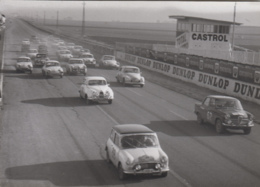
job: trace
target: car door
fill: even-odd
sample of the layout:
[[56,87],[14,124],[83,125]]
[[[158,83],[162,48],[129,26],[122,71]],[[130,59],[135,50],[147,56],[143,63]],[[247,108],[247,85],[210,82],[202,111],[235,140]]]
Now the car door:
[[119,161],[120,144],[120,137],[118,133],[116,133],[115,136],[114,142],[113,147],[114,145],[112,153],[114,158],[113,162],[115,166],[117,166]]
[[120,68],[118,72],[118,78],[121,83],[122,80],[122,68]]
[[107,142],[107,149],[110,160],[114,163],[114,159],[115,161],[114,156],[114,148],[113,143],[114,145],[115,134],[116,134],[113,128],[112,130],[110,136]]
[[201,117],[204,122],[207,122],[207,111],[209,104],[210,100],[211,99],[207,97],[203,102],[200,107],[200,113]]

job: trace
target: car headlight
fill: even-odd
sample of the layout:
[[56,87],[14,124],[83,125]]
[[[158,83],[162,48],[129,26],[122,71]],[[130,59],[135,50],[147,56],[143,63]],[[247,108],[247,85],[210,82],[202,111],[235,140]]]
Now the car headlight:
[[167,161],[167,159],[164,155],[161,159],[161,160],[162,163],[166,163]]
[[92,90],[92,95],[94,96],[98,96],[98,92],[94,90]]
[[157,170],[161,168],[161,166],[158,162],[155,166],[156,171]]
[[225,114],[224,119],[224,120],[226,123],[230,123],[231,122],[230,119],[230,115],[229,114]]
[[135,166],[135,170],[138,171],[142,169],[140,164],[139,164]]
[[252,114],[248,114],[248,118],[251,122],[252,121],[254,120],[254,116]]
[[127,80],[131,80],[132,79],[128,76],[125,76],[126,81]]
[[110,96],[110,92],[108,91],[106,91],[105,94],[105,96]]

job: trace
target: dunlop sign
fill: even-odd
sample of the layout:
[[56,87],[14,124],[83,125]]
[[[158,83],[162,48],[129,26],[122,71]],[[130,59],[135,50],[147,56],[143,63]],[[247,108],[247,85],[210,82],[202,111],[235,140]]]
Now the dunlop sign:
[[187,68],[165,63],[128,54],[118,51],[116,51],[115,54],[117,58],[123,61],[154,71],[162,73],[171,77],[177,78],[187,82],[193,83],[199,86],[205,87],[219,92],[237,97],[260,104],[260,86],[252,84],[246,83],[245,82],[219,76],[190,69]]

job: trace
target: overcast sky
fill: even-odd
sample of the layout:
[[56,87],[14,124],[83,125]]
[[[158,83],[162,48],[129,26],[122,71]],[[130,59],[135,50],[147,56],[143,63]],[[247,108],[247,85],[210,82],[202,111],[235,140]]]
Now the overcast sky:
[[[134,22],[154,22],[158,21],[163,22],[171,21],[168,15],[181,15],[201,17],[205,18],[229,21],[233,21],[233,15],[235,2],[194,1],[164,1],[166,2],[158,1],[85,1],[86,21],[111,21]],[[46,14],[46,18],[55,18],[58,10],[59,12],[59,18],[63,19],[66,17],[71,17],[75,20],[82,20],[83,1],[43,1],[21,0],[0,0],[0,12],[7,14],[13,13],[22,14],[28,16],[35,16],[43,17],[44,11]],[[260,26],[260,2],[236,2],[236,22],[242,23],[243,25]]]

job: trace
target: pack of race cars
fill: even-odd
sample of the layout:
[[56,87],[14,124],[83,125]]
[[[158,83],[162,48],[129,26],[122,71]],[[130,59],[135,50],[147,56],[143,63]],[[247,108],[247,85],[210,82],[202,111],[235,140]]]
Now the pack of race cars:
[[79,90],[80,97],[85,100],[87,104],[95,102],[107,101],[110,105],[114,98],[114,94],[107,81],[104,77],[96,76],[88,77],[87,75],[88,67],[96,67],[119,70],[116,76],[117,82],[122,83],[124,86],[129,85],[140,85],[142,88],[145,84],[145,80],[143,76],[141,76],[141,72],[139,68],[134,66],[120,66],[120,64],[113,55],[108,54],[101,57],[98,63],[90,50],[71,42],[66,42],[54,36],[50,36],[43,38],[34,35],[29,39],[27,38],[22,41],[21,51],[23,55],[17,58],[17,62],[15,67],[17,72],[26,72],[33,73],[33,68],[41,68],[42,75],[46,78],[54,77],[58,77],[62,78],[65,74],[70,75],[82,75],[86,76]]

